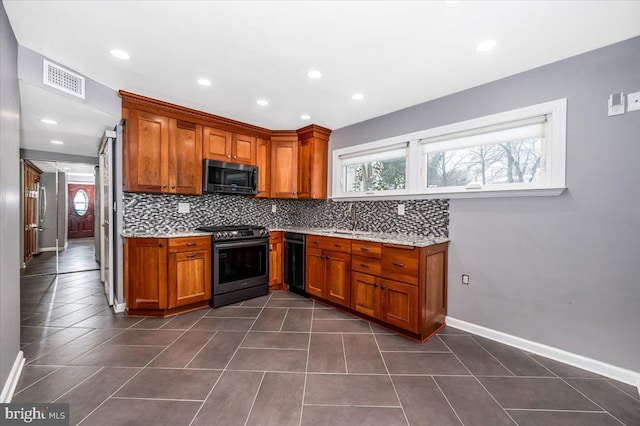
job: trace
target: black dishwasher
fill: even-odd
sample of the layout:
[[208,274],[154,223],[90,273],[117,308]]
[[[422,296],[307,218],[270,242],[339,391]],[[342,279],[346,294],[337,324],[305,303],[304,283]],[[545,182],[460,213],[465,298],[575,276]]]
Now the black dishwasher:
[[290,232],[284,232],[284,281],[290,291],[309,298],[309,294],[305,291],[305,234]]

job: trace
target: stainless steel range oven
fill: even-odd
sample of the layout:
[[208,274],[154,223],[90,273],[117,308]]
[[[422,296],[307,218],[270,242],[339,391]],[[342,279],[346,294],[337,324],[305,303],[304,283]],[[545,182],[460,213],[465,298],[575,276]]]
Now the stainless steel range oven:
[[268,294],[269,290],[269,232],[266,228],[247,225],[238,225],[234,226],[214,226],[197,228],[201,231],[213,232],[212,257],[212,297],[210,304],[213,308]]

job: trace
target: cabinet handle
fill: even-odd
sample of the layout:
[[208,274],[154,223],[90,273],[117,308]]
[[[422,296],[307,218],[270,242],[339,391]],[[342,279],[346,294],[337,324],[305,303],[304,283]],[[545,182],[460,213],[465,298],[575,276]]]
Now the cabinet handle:
[[394,266],[403,267],[404,265],[403,263],[394,261],[393,264]]
[[366,247],[362,246],[361,249],[361,251],[370,251],[370,249]]
[[164,247],[164,245],[165,244],[161,243],[157,246],[162,247]]
[[377,282],[376,284],[375,282],[373,285],[374,288],[377,288],[378,286]]
[[364,263],[360,263],[360,266],[364,268],[369,268],[369,264]]
[[187,254],[187,256],[185,257],[192,258],[197,256],[197,253],[190,253],[192,254]]
[[194,242],[190,242],[185,245],[189,246],[194,246],[197,244]]
[[293,195],[297,195],[297,192],[293,192]]
[[342,244],[334,243],[333,245],[336,247],[342,247]]
[[231,155],[227,155],[227,158],[231,158]]
[[167,188],[167,184],[163,184],[162,187],[163,188]]
[[314,243],[312,244],[319,244],[319,241],[314,241],[316,240],[310,242]]
[[234,155],[233,158],[236,159],[237,159],[237,155]]
[[170,186],[172,187],[170,188],[175,189],[176,187],[176,185],[174,184]]
[[387,288],[387,286],[383,285],[381,287],[382,291],[383,290]]

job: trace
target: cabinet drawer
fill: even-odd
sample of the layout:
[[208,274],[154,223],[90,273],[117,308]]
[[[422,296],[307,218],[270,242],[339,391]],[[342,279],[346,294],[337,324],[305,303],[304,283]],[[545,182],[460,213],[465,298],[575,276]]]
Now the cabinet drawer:
[[419,249],[415,247],[383,244],[382,249],[382,276],[391,279],[416,285],[418,285],[419,257]]
[[319,249],[345,253],[351,253],[351,241],[347,239],[309,235],[306,240],[308,248],[315,248]]
[[381,261],[377,259],[370,258],[354,255],[352,255],[352,271],[356,271],[368,274],[380,276],[382,268]]
[[211,250],[211,237],[207,236],[201,237],[188,237],[170,238],[168,239],[169,253],[173,253],[189,251],[206,250]]
[[280,231],[272,231],[274,232],[270,232],[270,243],[281,243],[283,240],[283,233]]
[[351,250],[352,254],[362,256],[380,259],[382,251],[382,244],[380,243],[365,241],[352,240],[351,245]]

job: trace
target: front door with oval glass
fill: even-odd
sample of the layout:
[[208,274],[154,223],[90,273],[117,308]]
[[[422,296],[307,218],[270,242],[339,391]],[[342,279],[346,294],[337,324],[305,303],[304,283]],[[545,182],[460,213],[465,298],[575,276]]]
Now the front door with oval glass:
[[94,237],[94,185],[86,184],[68,184],[68,238],[83,238]]

